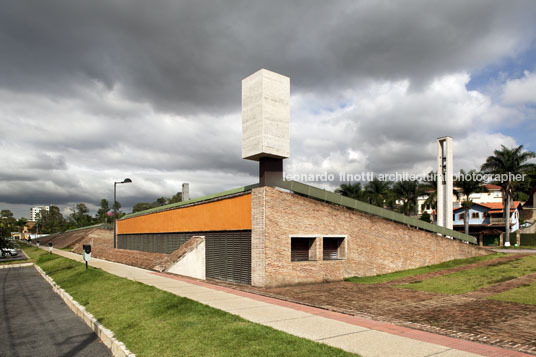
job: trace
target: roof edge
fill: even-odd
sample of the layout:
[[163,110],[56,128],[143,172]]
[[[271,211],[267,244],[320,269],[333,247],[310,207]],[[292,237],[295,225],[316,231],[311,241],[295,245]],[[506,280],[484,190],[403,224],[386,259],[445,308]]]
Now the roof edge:
[[247,192],[259,186],[258,184],[249,185],[213,194],[204,196],[197,198],[166,205],[157,207],[142,211],[128,214],[118,220],[123,220],[139,216],[171,210],[184,206],[203,203],[203,202],[222,198],[233,195]]

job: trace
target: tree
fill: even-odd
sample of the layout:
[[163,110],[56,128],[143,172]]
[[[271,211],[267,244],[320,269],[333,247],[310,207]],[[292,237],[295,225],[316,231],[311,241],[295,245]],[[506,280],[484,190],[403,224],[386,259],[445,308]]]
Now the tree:
[[436,172],[432,170],[427,175],[427,180],[422,182],[420,185],[420,191],[427,194],[428,196],[424,203],[427,207],[429,205],[432,209],[436,209],[437,203],[437,176]]
[[421,217],[419,219],[426,222],[430,223],[432,222],[430,214],[428,212],[424,211],[421,215]]
[[161,197],[155,200],[157,201],[153,202],[155,203],[155,207],[163,206],[167,204],[168,200],[169,199],[165,197]]
[[393,186],[393,192],[396,194],[397,198],[403,202],[401,208],[402,213],[406,215],[411,215],[411,213],[415,213],[417,206],[417,199],[420,193],[420,189],[416,181],[406,180],[396,182]]
[[178,191],[175,195],[170,198],[167,198],[163,196],[158,198],[154,201],[152,203],[142,202],[136,203],[133,207],[132,213],[138,212],[162,206],[179,202],[182,202],[182,193]]
[[[118,219],[125,215],[125,213],[120,210],[121,206],[120,202],[116,201],[115,202],[112,208],[114,215],[115,218]],[[113,217],[112,220],[113,222]]]
[[152,203],[140,202],[141,203],[137,203],[133,206],[132,213],[139,212],[153,208],[154,208],[153,204]]
[[[471,170],[467,173],[462,169],[459,176],[461,178],[455,182],[455,186],[461,191],[456,191],[456,194],[461,201],[463,198],[462,205],[464,208],[464,226],[465,234],[469,235],[469,211],[473,204],[473,202],[470,198],[470,194],[486,191],[485,186],[484,188],[483,183],[485,182],[476,180],[477,174],[478,174],[476,170]],[[471,178],[468,181],[467,178]]]
[[508,148],[502,145],[500,150],[495,150],[493,156],[489,156],[481,167],[481,171],[488,174],[497,175],[504,175],[505,180],[494,180],[494,184],[500,185],[503,197],[505,224],[505,237],[504,246],[510,246],[510,212],[511,198],[513,197],[519,182],[512,180],[511,175],[526,174],[536,170],[536,165],[526,161],[536,157],[535,152],[523,151],[523,144],[516,148]]
[[362,199],[363,195],[362,186],[361,188],[361,183],[350,183],[346,184],[341,184],[339,188],[335,190],[335,193],[348,197],[359,200]]
[[37,223],[39,226],[40,233],[48,234],[61,232],[66,229],[66,222],[63,216],[60,211],[59,207],[51,205],[48,211],[42,210],[38,216]]
[[108,200],[104,199],[101,199],[100,203],[100,207],[97,212],[95,218],[99,223],[111,223],[112,219],[107,213],[110,211]]
[[389,181],[382,181],[375,177],[366,185],[364,190],[366,198],[369,203],[380,207],[384,207],[386,201],[389,195],[391,182]]
[[28,221],[29,220],[24,217],[21,217],[17,222],[18,231],[21,233],[24,227],[27,223]]
[[178,203],[178,202],[182,202],[182,192],[179,191],[173,196],[169,199],[167,200],[167,204]]
[[0,211],[0,248],[5,248],[10,247],[10,241],[7,239],[11,237],[11,232],[15,231],[17,221],[14,217],[12,211],[5,209]]
[[93,218],[88,214],[89,210],[84,203],[78,203],[74,208],[70,208],[73,213],[69,216],[69,224],[71,228],[79,228],[88,226],[93,223]]

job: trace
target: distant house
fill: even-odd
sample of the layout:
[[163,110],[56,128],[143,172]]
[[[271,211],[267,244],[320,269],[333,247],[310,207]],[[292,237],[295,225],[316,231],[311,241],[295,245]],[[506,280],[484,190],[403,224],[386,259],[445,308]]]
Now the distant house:
[[[468,197],[475,203],[502,203],[502,196],[501,187],[496,185],[490,184],[485,184],[484,186],[488,192],[474,193]],[[430,191],[418,197],[418,213],[419,217],[422,213],[426,212],[430,214],[434,222],[436,213],[431,204],[426,204],[426,200],[433,191]],[[461,199],[453,192],[452,196],[453,206],[454,208],[458,208],[462,206],[463,196]],[[456,191],[460,190],[455,187],[454,190]]]
[[[500,233],[504,232],[505,224],[505,219],[503,216],[504,207],[502,202],[482,202],[478,203],[474,202],[472,206],[469,210],[469,234],[478,237],[485,236],[493,236],[493,239],[497,238]],[[519,229],[520,221],[520,217],[521,201],[514,201],[511,206],[510,211],[510,231],[513,232]],[[453,208],[453,229],[459,231],[464,231],[464,219],[465,213],[462,206]]]
[[35,221],[27,221],[22,230],[22,235],[21,239],[28,240],[34,227],[35,227],[36,223]]

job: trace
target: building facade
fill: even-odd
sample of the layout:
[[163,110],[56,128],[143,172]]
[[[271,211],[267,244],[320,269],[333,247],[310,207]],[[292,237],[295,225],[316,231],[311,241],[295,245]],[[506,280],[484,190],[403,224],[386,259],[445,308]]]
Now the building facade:
[[[434,264],[449,260],[487,254],[485,250],[467,242],[446,238],[435,233],[411,227],[411,222],[396,222],[396,216],[391,220],[368,214],[341,205],[300,194],[282,188],[250,186],[199,199],[163,207],[159,209],[128,215],[117,222],[118,248],[170,253],[184,246],[192,245],[192,249],[185,249],[185,255],[195,254],[196,259],[190,259],[187,267],[179,262],[169,271],[184,275],[229,281],[263,287],[268,287],[341,280],[353,276],[369,276]],[[203,260],[199,256],[200,248],[204,250]],[[344,202],[351,203],[356,200],[344,198]]]
[[48,206],[35,206],[37,207],[32,207],[30,210],[30,221],[37,221],[40,212],[44,210],[45,211],[49,211],[50,207]]
[[[468,213],[470,234],[478,235],[483,230],[492,228],[504,231],[505,223],[503,202],[494,202],[476,203],[474,202]],[[510,210],[510,231],[514,232],[519,229],[520,221],[520,214],[519,210],[520,206],[520,201],[513,201]],[[453,209],[454,229],[461,231],[464,231],[464,224],[465,214],[463,206]]]
[[[489,184],[484,185],[486,192],[474,193],[468,197],[475,203],[502,203],[502,196],[501,187],[496,185]],[[433,206],[428,199],[433,192],[430,192],[425,194],[418,197],[418,216],[422,215],[425,211],[433,217],[435,217],[435,210]],[[452,200],[454,209],[461,207],[463,198],[454,192],[450,195]],[[458,191],[455,186],[454,191]]]

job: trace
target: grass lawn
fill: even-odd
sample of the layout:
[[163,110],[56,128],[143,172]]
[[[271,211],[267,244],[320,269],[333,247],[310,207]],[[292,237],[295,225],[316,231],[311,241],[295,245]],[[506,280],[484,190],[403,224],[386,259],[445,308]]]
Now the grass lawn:
[[529,304],[536,305],[536,282],[525,286],[523,286],[500,293],[489,298],[489,299],[505,301],[525,304]]
[[440,293],[453,294],[459,294],[480,289],[491,285],[516,278],[525,275],[536,272],[536,255],[531,255],[523,258],[503,263],[498,263],[486,266],[429,279],[423,281],[407,284],[399,285],[396,287],[408,288],[416,290]]
[[503,253],[494,253],[489,255],[473,257],[464,259],[457,259],[437,264],[418,268],[379,275],[366,277],[353,277],[344,279],[347,281],[363,284],[372,284],[381,283],[422,274],[459,266],[497,258],[507,255]]
[[113,331],[119,340],[125,343],[132,352],[139,356],[208,356],[302,356],[306,355],[343,356],[352,355],[342,350],[284,333],[280,331],[245,320],[239,317],[140,283],[112,275],[96,268],[91,268],[86,271],[83,264],[44,251],[34,247],[27,247],[26,251],[29,256],[37,260],[37,264],[78,302],[84,306],[106,327]]

